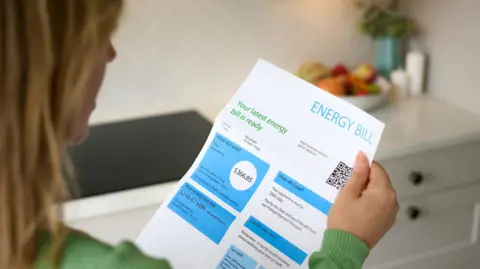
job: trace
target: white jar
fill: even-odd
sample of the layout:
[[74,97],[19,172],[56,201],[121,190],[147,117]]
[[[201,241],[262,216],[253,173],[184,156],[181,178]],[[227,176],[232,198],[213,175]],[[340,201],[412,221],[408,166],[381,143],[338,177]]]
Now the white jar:
[[407,54],[406,61],[406,71],[408,74],[410,87],[409,85],[410,96],[417,96],[423,94],[424,88],[424,82],[426,62],[426,56],[422,52],[413,50],[415,51],[411,51]]
[[409,96],[409,86],[410,82],[409,80],[409,76],[405,70],[401,69],[397,69],[391,73],[390,79],[395,89],[398,93],[400,96],[405,97]]

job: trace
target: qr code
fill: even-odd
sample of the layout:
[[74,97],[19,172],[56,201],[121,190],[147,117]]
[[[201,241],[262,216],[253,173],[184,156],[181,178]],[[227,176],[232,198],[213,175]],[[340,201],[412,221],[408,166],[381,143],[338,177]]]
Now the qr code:
[[344,163],[343,162],[339,162],[339,163],[327,180],[326,183],[338,189],[341,189],[345,185],[347,181],[350,177],[352,173],[352,167],[350,167]]

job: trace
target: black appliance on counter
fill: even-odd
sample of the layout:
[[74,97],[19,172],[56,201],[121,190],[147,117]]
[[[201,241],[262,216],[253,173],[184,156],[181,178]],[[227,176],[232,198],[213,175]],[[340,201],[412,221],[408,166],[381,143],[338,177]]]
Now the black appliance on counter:
[[73,199],[88,197],[178,180],[188,171],[204,144],[212,127],[211,123],[194,111],[149,118],[138,119],[95,126],[91,128],[89,137],[84,143],[71,149],[70,152],[76,175],[75,179],[79,194]]

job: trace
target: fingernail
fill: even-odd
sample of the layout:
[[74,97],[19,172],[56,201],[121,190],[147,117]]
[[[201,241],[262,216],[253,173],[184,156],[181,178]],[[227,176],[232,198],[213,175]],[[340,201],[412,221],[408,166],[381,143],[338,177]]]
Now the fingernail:
[[361,161],[365,158],[366,158],[365,154],[361,151],[360,150],[357,154],[356,158],[356,162],[360,162]]
[[364,153],[360,151],[360,153],[359,151],[356,157],[356,161],[355,166],[362,167],[362,169],[365,163],[366,163],[365,160],[367,158],[365,154],[366,153]]

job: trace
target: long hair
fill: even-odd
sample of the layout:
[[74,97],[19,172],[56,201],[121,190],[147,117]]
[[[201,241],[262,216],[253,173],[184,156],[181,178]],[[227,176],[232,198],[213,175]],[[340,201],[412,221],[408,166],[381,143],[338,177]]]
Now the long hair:
[[111,36],[116,27],[122,8],[122,0],[1,0],[0,5],[0,269],[27,269],[33,267],[37,250],[36,237],[40,232],[48,232],[52,239],[52,257],[59,257],[64,238],[60,214],[54,209],[69,196],[64,180],[62,161],[67,147],[72,118],[81,105],[87,82],[96,58],[103,57]]

